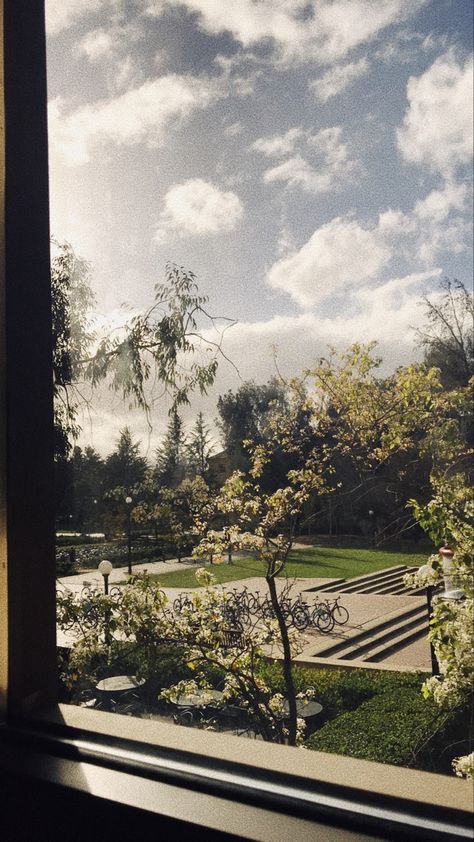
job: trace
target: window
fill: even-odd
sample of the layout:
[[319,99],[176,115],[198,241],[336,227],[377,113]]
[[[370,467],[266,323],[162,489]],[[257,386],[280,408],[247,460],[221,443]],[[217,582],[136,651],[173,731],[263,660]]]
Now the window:
[[[90,792],[93,816],[111,819],[121,817],[128,827],[164,827],[177,838],[180,824],[195,838],[224,834],[257,839],[287,839],[296,832],[304,839],[399,838],[439,838],[468,837],[469,787],[462,782],[340,758],[299,752],[276,746],[261,746],[182,730],[81,709],[58,708],[55,704],[56,672],[54,595],[52,457],[53,452],[49,271],[48,196],[46,141],[44,28],[41,5],[24,0],[5,0],[2,7],[5,129],[2,163],[5,185],[0,313],[0,390],[0,495],[0,594],[0,686],[4,723],[0,733],[0,773],[9,821],[16,807],[17,839],[25,829],[20,808],[27,800],[37,821],[46,822],[54,835],[65,826],[58,793],[68,808],[84,804],[73,795]],[[75,812],[72,823],[87,822],[87,814]],[[56,802],[57,815],[45,816]]]

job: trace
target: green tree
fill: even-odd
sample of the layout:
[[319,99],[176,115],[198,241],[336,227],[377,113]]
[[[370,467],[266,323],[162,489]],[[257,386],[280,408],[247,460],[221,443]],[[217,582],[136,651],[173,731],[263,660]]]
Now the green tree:
[[191,475],[206,478],[208,474],[209,466],[209,458],[212,454],[214,448],[211,442],[211,437],[209,427],[205,424],[203,413],[199,412],[194,426],[191,430],[186,447],[186,451],[189,468]]
[[242,384],[236,392],[229,391],[224,395],[219,397],[217,406],[220,417],[219,424],[222,433],[223,443],[234,470],[247,470],[250,464],[250,460],[244,444],[248,440],[256,444],[263,440],[265,433],[267,415],[272,407],[276,405],[283,409],[285,405],[285,387],[274,377],[267,384],[258,385],[251,381]]
[[156,455],[156,459],[155,478],[158,491],[163,487],[170,488],[175,488],[181,483],[185,476],[187,467],[185,458],[186,442],[182,420],[176,408],[173,408],[171,414],[166,432],[162,444],[157,448]]
[[104,483],[105,491],[110,491],[118,487],[123,488],[126,492],[125,496],[132,493],[136,487],[141,485],[144,481],[148,467],[147,458],[140,456],[140,443],[133,440],[131,430],[126,426],[120,431],[115,450],[105,459],[104,472]]
[[[150,415],[151,383],[159,384],[164,391],[171,396],[173,409],[189,402],[189,394],[195,389],[205,394],[214,381],[220,352],[220,343],[209,342],[199,333],[198,322],[215,322],[206,309],[207,297],[200,295],[193,273],[172,264],[166,265],[165,282],[154,285],[154,301],[147,309],[130,320],[120,332],[110,332],[101,338],[91,329],[94,298],[90,283],[90,265],[77,257],[68,243],[57,246],[58,252],[52,263],[53,329],[53,366],[55,393],[56,453],[63,454],[68,451],[79,432],[77,410],[84,400],[84,392],[76,387],[80,384],[88,384],[92,389],[104,381],[115,391]],[[198,360],[197,350],[208,350],[207,363],[201,364]]]
[[68,243],[60,244],[52,242],[58,253],[53,259],[51,269],[53,364],[54,390],[55,401],[54,409],[55,451],[57,457],[66,456],[71,449],[71,440],[77,437],[79,430],[77,422],[77,406],[81,399],[76,386],[81,377],[81,361],[86,357],[93,340],[90,317],[95,298],[90,285],[90,264],[76,256],[72,248]]
[[[134,442],[129,428],[125,427],[120,433],[115,451],[109,455],[105,461],[103,474],[104,480],[103,507],[105,531],[110,532],[123,531],[129,522],[133,505],[139,502],[148,469],[147,460],[139,454],[140,442]],[[131,499],[132,502],[126,503],[127,499]]]
[[85,528],[92,529],[97,529],[102,510],[102,500],[104,488],[104,463],[100,456],[92,447],[88,446],[83,450],[76,445],[71,458],[73,499],[73,521],[74,527],[81,530]]

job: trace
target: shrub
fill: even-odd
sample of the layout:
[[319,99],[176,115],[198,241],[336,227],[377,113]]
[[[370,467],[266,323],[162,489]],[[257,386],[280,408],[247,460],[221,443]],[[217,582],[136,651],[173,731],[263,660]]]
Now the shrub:
[[[332,719],[344,711],[352,711],[364,702],[379,694],[401,687],[410,687],[420,692],[422,678],[420,674],[362,670],[324,669],[314,669],[294,667],[294,677],[296,692],[303,692],[310,687],[314,687],[316,692],[315,698],[323,705],[323,715],[320,721]],[[258,667],[258,673],[274,692],[284,692],[284,684],[281,664],[263,662]]]
[[347,755],[364,759],[397,765],[424,768],[432,762],[433,743],[438,741],[441,733],[447,726],[449,715],[442,713],[436,704],[422,697],[418,688],[407,686],[398,686],[377,695],[360,705],[357,709],[344,713],[326,724],[306,741],[306,747],[316,750]]

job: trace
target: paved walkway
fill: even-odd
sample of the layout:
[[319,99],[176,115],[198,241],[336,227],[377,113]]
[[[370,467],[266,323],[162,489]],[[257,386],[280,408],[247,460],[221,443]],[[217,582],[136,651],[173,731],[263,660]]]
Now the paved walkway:
[[[418,602],[425,598],[409,595],[392,595],[344,593],[341,597],[341,603],[347,607],[350,613],[350,619],[347,625],[334,630],[331,635],[336,642],[350,636],[370,622],[381,618],[399,608],[414,604],[414,599]],[[389,656],[380,663],[395,669],[404,668],[430,671],[430,656],[427,638],[410,644]],[[59,587],[79,593],[85,585],[91,585],[103,589],[103,577],[96,569],[82,573],[58,578]],[[170,560],[133,565],[133,573],[146,572],[157,575],[190,568],[195,570],[200,566],[190,560]],[[318,590],[324,591],[324,586],[335,580],[320,577],[316,578],[296,578],[292,580],[292,595],[296,597],[302,591],[308,604],[312,602]],[[267,589],[263,577],[253,577],[247,579],[232,581],[219,586],[226,590],[241,590],[245,587],[254,592],[259,591],[263,596]],[[305,644],[303,649],[316,655],[323,638],[315,629],[304,632]],[[109,576],[109,585],[126,582],[127,568],[117,566]],[[164,590],[171,602],[182,592],[193,592],[193,588],[173,587],[165,587]],[[58,630],[58,646],[70,646],[73,641],[70,633],[65,633]],[[287,584],[286,579],[277,579],[277,588],[280,592]]]
[[[151,575],[159,575],[189,568],[196,569],[200,566],[194,562],[185,559],[180,562],[176,559],[167,561],[161,561],[141,563],[134,563],[132,568],[133,574],[147,572]],[[57,581],[59,585],[66,589],[75,590],[81,590],[84,585],[95,585],[103,588],[103,578],[97,569],[92,569],[77,574],[58,577]],[[128,572],[127,567],[115,567],[112,571],[109,577],[109,585],[124,583],[128,576]]]

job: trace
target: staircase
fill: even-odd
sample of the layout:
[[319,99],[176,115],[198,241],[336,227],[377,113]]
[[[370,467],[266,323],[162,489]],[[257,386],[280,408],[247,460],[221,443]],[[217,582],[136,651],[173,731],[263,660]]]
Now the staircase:
[[[412,605],[407,605],[404,599],[404,605],[380,616],[367,623],[360,630],[344,627],[349,636],[335,642],[331,636],[321,638],[312,648],[311,657],[349,664],[355,661],[361,661],[367,663],[377,663],[417,640],[426,637],[428,629],[428,622],[426,602],[419,599]],[[381,596],[422,596],[422,591],[406,588],[403,583],[403,577],[414,569],[406,565],[397,565],[389,568],[349,579],[329,582],[325,586],[314,587],[305,593],[318,592],[322,598],[331,594],[353,594]]]
[[[407,573],[412,572],[414,568],[404,565],[398,565],[387,569],[364,575],[347,580],[341,580],[324,585],[324,593],[346,593],[399,595],[404,594],[415,595],[419,595],[419,591],[406,588],[403,583],[403,578]],[[322,592],[322,587],[321,586],[310,589],[314,591]]]
[[400,608],[366,624],[362,630],[341,641],[334,643],[321,641],[321,647],[313,654],[319,658],[328,658],[346,661],[357,660],[368,662],[378,662],[395,652],[427,634],[428,622],[426,605],[422,603],[408,608]]

